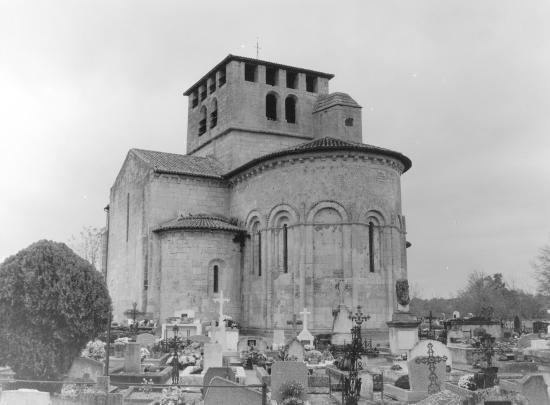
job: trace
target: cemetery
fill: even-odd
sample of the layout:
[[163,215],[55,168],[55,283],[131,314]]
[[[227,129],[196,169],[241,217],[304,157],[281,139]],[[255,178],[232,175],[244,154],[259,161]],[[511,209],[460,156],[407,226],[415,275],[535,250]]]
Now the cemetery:
[[[489,304],[476,313],[437,315],[434,307],[420,314],[411,309],[406,253],[408,247],[406,222],[401,210],[401,176],[411,168],[411,160],[399,152],[362,143],[361,106],[346,93],[329,93],[329,81],[335,75],[230,54],[184,93],[189,98],[187,155],[130,149],[112,188],[107,208],[107,226],[102,236],[102,274],[81,261],[67,246],[44,241],[32,247],[34,267],[25,255],[16,255],[0,268],[15,289],[4,295],[4,308],[28,305],[26,318],[43,328],[27,330],[18,326],[19,307],[11,314],[9,327],[23,340],[13,343],[11,329],[1,337],[9,355],[0,369],[0,404],[65,405],[369,405],[374,404],[465,405],[550,405],[550,323],[542,319],[498,319]],[[66,261],[43,257],[51,250],[59,250]],[[63,306],[47,300],[55,292]],[[27,374],[50,379],[19,378]],[[23,278],[14,270],[29,270]],[[53,276],[44,277],[47,265]]]
[[[187,313],[185,320],[169,319],[156,334],[133,332],[124,337],[113,338],[109,345],[99,340],[89,342],[81,356],[75,359],[63,382],[60,392],[51,394],[30,389],[17,389],[13,374],[4,368],[0,404],[9,404],[16,397],[34,404],[142,404],[153,405],[169,403],[200,404],[367,404],[382,403],[411,404],[550,404],[550,334],[543,332],[522,334],[488,318],[462,319],[458,313],[449,319],[435,319],[430,315],[427,332],[422,328],[420,320],[410,312],[407,280],[398,280],[396,284],[397,306],[389,326],[387,343],[372,343],[367,327],[370,317],[360,306],[354,310],[340,303],[334,310],[334,332],[320,339],[308,330],[310,312],[306,307],[288,322],[291,330],[275,329],[270,336],[240,336],[239,329],[226,321],[223,307],[229,300],[221,295],[216,301],[218,309],[217,319],[199,322]],[[180,324],[200,325],[201,335],[180,334]],[[434,334],[432,328],[437,322],[444,326]],[[107,352],[109,360],[109,375],[105,376]]]

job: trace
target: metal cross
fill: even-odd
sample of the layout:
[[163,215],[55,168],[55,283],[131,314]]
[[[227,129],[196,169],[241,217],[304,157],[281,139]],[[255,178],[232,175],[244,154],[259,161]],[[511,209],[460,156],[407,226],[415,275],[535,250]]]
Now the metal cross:
[[229,302],[230,300],[226,298],[224,298],[223,294],[223,290],[220,290],[220,293],[219,298],[217,298],[213,299],[214,302],[218,302],[220,306],[219,311],[219,324],[220,328],[222,326],[223,318],[223,306],[225,302]]
[[446,361],[448,356],[434,356],[433,344],[431,342],[427,344],[428,350],[428,356],[416,358],[415,361],[418,364],[422,363],[428,365],[429,374],[428,378],[430,382],[428,386],[428,394],[431,395],[440,391],[440,383],[438,378],[435,372],[436,368],[436,365],[442,361]]
[[361,326],[361,324],[369,319],[370,319],[370,315],[364,315],[362,311],[362,307],[358,304],[356,313],[354,314],[349,315],[349,319],[356,323],[357,326]]
[[297,315],[295,314],[293,314],[292,321],[287,321],[288,326],[289,325],[292,325],[294,333],[296,333],[296,329],[297,325],[301,325],[302,323],[302,321],[301,320],[297,320]]
[[257,40],[256,47],[257,54],[256,58],[259,59],[259,50],[263,48],[260,48],[259,43],[259,39],[257,36]]

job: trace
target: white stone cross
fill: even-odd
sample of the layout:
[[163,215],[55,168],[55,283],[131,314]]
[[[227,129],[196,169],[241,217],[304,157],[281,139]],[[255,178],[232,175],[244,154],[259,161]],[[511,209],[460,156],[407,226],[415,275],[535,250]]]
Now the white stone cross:
[[223,294],[223,290],[220,290],[220,293],[219,298],[217,298],[213,299],[214,302],[218,302],[220,306],[219,311],[219,326],[222,327],[223,319],[224,315],[223,314],[223,306],[225,302],[229,302],[231,301],[227,298],[224,298]]
[[308,313],[307,308],[303,308],[305,309],[299,314],[303,316],[303,330],[308,330],[307,327],[307,315],[311,314],[311,312],[309,312]]

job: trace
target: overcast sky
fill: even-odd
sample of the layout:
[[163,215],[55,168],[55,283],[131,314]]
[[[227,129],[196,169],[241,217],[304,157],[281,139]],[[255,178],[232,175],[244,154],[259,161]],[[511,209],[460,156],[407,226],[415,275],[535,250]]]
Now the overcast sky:
[[133,147],[185,154],[187,98],[181,93],[229,53],[255,58],[255,42],[259,38],[262,59],[336,74],[329,89],[348,93],[363,106],[363,142],[400,151],[413,159],[413,168],[402,177],[403,212],[407,219],[409,280],[418,285],[424,296],[447,296],[463,286],[470,271],[502,272],[507,280],[524,289],[534,285],[530,263],[540,247],[550,241],[550,1],[514,1],[498,0],[416,1],[194,1],[26,1],[0,0],[0,260],[43,238],[66,242],[85,225],[102,226],[110,189],[129,149]]

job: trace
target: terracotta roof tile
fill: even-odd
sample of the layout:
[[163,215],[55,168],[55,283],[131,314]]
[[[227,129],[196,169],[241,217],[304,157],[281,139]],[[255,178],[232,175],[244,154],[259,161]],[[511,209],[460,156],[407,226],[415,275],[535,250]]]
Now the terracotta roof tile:
[[337,105],[341,105],[359,108],[362,107],[354,100],[348,94],[340,92],[336,92],[326,95],[321,95],[318,97],[313,109],[313,113],[321,111],[333,106]]
[[154,171],[158,173],[179,174],[184,174],[202,177],[217,178],[222,179],[223,169],[221,165],[216,159],[209,157],[204,157],[185,155],[137,149],[131,149],[135,154],[148,164],[153,167]]
[[229,220],[223,217],[200,214],[196,215],[191,215],[185,216],[181,215],[174,219],[163,224],[162,224],[153,230],[155,232],[159,232],[169,230],[207,230],[216,231],[214,230],[237,232],[245,232],[244,229],[231,223]]
[[366,144],[347,141],[330,137],[325,137],[317,139],[269,154],[261,156],[233,170],[225,175],[225,177],[230,177],[263,161],[282,156],[310,152],[339,150],[367,152],[380,155],[392,157],[398,159],[404,166],[404,171],[407,171],[412,165],[411,160],[401,153],[387,149]]

